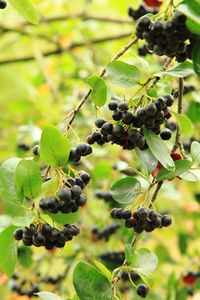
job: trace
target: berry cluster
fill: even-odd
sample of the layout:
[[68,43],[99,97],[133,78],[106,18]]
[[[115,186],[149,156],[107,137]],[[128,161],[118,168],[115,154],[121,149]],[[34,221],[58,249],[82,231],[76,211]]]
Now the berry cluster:
[[65,214],[72,212],[73,213],[77,211],[79,207],[84,205],[86,203],[87,199],[86,195],[82,193],[82,191],[87,184],[89,183],[90,179],[90,175],[83,171],[79,172],[80,176],[79,177],[71,178],[67,178],[64,182],[65,186],[61,188],[58,192],[58,198],[51,196],[47,198],[42,198],[39,202],[39,204],[40,208],[54,214],[58,213],[59,211]]
[[50,276],[43,280],[40,280],[46,283],[54,285],[58,283],[63,280],[65,276],[61,275],[59,275],[55,278],[54,278]]
[[136,36],[140,39],[144,39],[147,43],[147,48],[151,51],[160,56],[165,55],[169,57],[176,56],[177,62],[182,62],[191,57],[193,45],[193,42],[187,45],[186,42],[190,37],[190,33],[187,27],[186,22],[186,16],[179,12],[175,12],[171,20],[167,20],[163,25],[159,20],[155,21],[151,21],[148,16],[143,16],[138,22],[136,26]]
[[167,95],[162,98],[157,98],[154,103],[149,103],[143,108],[139,108],[135,114],[132,113],[132,111],[128,110],[128,105],[126,101],[122,101],[118,103],[117,101],[111,101],[108,105],[109,109],[113,112],[112,117],[114,121],[121,121],[121,124],[117,124],[113,126],[112,122],[106,122],[103,118],[99,118],[95,121],[95,125],[101,130],[99,131],[97,130],[87,137],[87,142],[90,144],[94,144],[96,141],[100,146],[108,142],[114,143],[122,146],[124,149],[131,150],[137,147],[143,150],[148,148],[145,138],[143,134],[142,130],[133,129],[133,127],[137,128],[141,128],[143,126],[151,130],[156,134],[160,134],[162,139],[167,140],[171,138],[171,131],[168,129],[160,130],[160,126],[164,123],[165,119],[169,119],[171,117],[171,113],[169,112],[168,107],[173,105],[174,101],[174,97],[171,95]]
[[27,280],[21,280],[22,281],[18,283],[17,281],[19,281],[20,279],[18,275],[17,274],[13,274],[11,278],[11,279],[15,282],[11,283],[11,288],[13,292],[14,290],[18,294],[22,296],[28,296],[30,298],[34,296],[35,297],[37,297],[38,296],[33,294],[40,292],[38,285],[36,285],[31,282],[28,284],[32,286],[28,289],[25,289],[24,286],[27,285]]
[[149,291],[149,288],[144,284],[139,284],[136,288],[136,292],[140,297],[145,298],[146,298],[147,295]]
[[92,229],[92,235],[95,240],[100,240],[104,238],[105,238],[106,241],[108,241],[111,235],[115,233],[121,226],[121,224],[119,223],[115,223],[111,224],[105,227],[101,230],[99,230],[97,226],[94,226]]
[[[140,276],[136,273],[131,271],[130,274],[131,280],[134,282],[140,279]],[[128,271],[124,270],[122,274],[122,280],[127,281],[129,281],[129,278]]]
[[133,228],[135,232],[139,234],[145,230],[147,232],[151,232],[156,228],[158,228],[167,227],[171,225],[172,221],[171,217],[167,215],[164,215],[160,217],[156,211],[154,210],[149,210],[143,207],[140,207],[137,211],[133,213],[129,210],[123,210],[121,207],[120,209],[114,208],[111,212],[111,216],[116,219],[124,219],[125,221],[125,226],[128,228]]
[[157,14],[158,12],[158,10],[157,9],[151,10],[153,9],[147,8],[144,4],[140,4],[138,8],[135,11],[132,6],[129,6],[128,9],[128,13],[129,17],[132,17],[134,21],[135,20],[139,20],[138,19],[146,14],[150,13],[153,14]]
[[0,0],[0,9],[5,9],[7,5],[7,2],[4,0]]
[[80,230],[77,226],[69,224],[64,225],[64,229],[61,231],[57,230],[56,228],[52,228],[49,224],[46,223],[42,225],[41,230],[38,230],[39,226],[36,227],[34,224],[31,224],[29,228],[27,227],[22,228],[18,229],[15,230],[14,235],[15,240],[22,240],[24,244],[24,245],[29,246],[33,245],[37,247],[44,246],[46,250],[51,250],[55,247],[54,246],[58,248],[62,248],[64,247],[66,242],[70,240],[72,240],[73,236],[75,236],[79,234]]
[[81,157],[82,156],[86,156],[91,154],[92,152],[93,151],[91,146],[85,143],[82,142],[80,143],[76,146],[77,147],[71,148],[69,158],[70,161],[76,162],[80,161]]
[[105,260],[113,263],[118,265],[122,265],[125,259],[125,253],[122,251],[107,251],[107,252],[100,254],[99,257],[103,260]]

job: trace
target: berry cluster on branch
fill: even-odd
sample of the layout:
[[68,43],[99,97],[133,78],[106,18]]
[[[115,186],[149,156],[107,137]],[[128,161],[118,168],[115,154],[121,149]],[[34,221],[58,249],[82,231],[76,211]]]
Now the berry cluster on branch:
[[[142,127],[148,128],[156,134],[160,134],[162,139],[167,140],[171,138],[171,131],[168,129],[164,129],[161,131],[160,127],[165,121],[165,119],[169,119],[171,117],[171,113],[169,112],[168,107],[172,106],[174,102],[174,97],[170,94],[163,97],[156,98],[155,102],[149,103],[143,108],[139,108],[135,114],[129,109],[126,101],[111,101],[108,105],[109,109],[114,112],[112,115],[113,123],[105,121],[103,118],[99,118],[95,121],[95,125],[100,129],[100,131],[96,130],[90,135],[87,137],[87,141],[89,144],[93,144],[96,142],[100,145],[110,142],[113,144],[117,144],[123,147],[123,149],[131,150],[137,147],[141,149],[139,150],[144,150],[148,148],[145,138],[142,131]],[[136,128],[140,128],[140,130],[134,129]]]
[[109,225],[104,227],[102,230],[99,230],[97,226],[94,226],[92,229],[92,236],[93,240],[100,240],[104,238],[105,238],[106,241],[108,241],[111,235],[115,233],[121,226],[121,224],[119,223],[113,223]]
[[44,246],[46,250],[51,250],[55,247],[59,248],[63,248],[64,247],[66,242],[72,240],[74,236],[76,236],[79,234],[80,230],[76,225],[66,224],[65,223],[64,228],[61,232],[57,229],[52,227],[47,223],[46,223],[41,226],[36,226],[32,223],[29,228],[27,227],[16,229],[13,235],[14,235],[15,240],[22,240],[24,245],[27,246],[31,246],[33,245],[37,247]]
[[[147,43],[147,48],[151,51],[160,56],[165,55],[169,57],[176,57],[177,62],[184,62],[188,58],[192,58],[192,52],[195,41],[191,39],[191,33],[190,33],[186,23],[186,16],[178,11],[173,14],[172,20],[168,20],[163,23],[159,20],[153,21],[147,16],[143,16],[138,22],[136,26],[136,36],[140,39],[144,39]],[[190,43],[188,44],[185,42],[190,38]]]
[[121,208],[115,208],[111,210],[111,216],[115,219],[124,219],[125,221],[125,226],[128,228],[133,228],[136,233],[139,234],[143,232],[144,231],[148,232],[152,232],[155,228],[159,228],[171,226],[172,220],[170,216],[166,215],[159,216],[157,212],[154,210],[148,210],[148,209],[144,207],[140,207],[137,211],[132,213],[130,210],[125,210]]

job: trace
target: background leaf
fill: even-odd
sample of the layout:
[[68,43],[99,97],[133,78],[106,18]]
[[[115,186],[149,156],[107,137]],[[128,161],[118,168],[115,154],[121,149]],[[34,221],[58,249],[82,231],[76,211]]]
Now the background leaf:
[[83,262],[79,262],[75,268],[73,274],[73,281],[74,287],[78,296],[80,300],[89,300],[87,299],[96,300],[112,300],[113,298],[112,289],[110,283],[107,278],[93,267]]
[[159,171],[157,178],[156,176],[157,181],[160,181],[168,179],[181,175],[185,172],[191,167],[192,163],[190,161],[186,160],[179,160],[175,161],[175,169],[174,171],[170,171],[166,169],[162,168],[160,172]]
[[[177,10],[181,12],[188,17],[189,21],[187,24],[189,27],[189,29],[191,32],[199,34],[199,30],[198,28],[200,24],[200,4],[198,1],[194,0],[184,0],[177,6]],[[193,21],[192,23],[190,22]],[[191,30],[192,28],[192,31]]]
[[199,163],[200,161],[200,143],[196,141],[193,141],[191,145],[191,155],[194,162]]
[[93,75],[88,78],[87,82],[90,86],[92,89],[91,96],[91,100],[92,98],[93,103],[99,107],[103,106],[106,102],[107,98],[107,87],[105,82],[102,78],[95,75]]
[[139,268],[146,270],[150,272],[153,272],[156,268],[158,263],[158,259],[156,255],[151,253],[148,249],[144,248],[142,248],[136,251],[135,252],[133,256],[133,267],[136,268],[141,269]]
[[135,178],[130,177],[126,177],[119,180],[118,180],[113,184],[111,188],[112,196],[117,203],[127,204],[131,203],[137,198],[141,191],[141,185],[139,181]]
[[146,173],[147,174],[151,174],[154,169],[156,168],[158,161],[154,156],[150,150],[148,149],[144,150],[140,150],[140,149],[136,147],[136,152],[141,163]]
[[48,127],[45,127],[42,133],[40,143],[40,155],[42,159],[43,159],[45,163],[51,166],[62,166],[66,164],[68,160],[70,151],[70,144],[67,138],[63,136],[63,135],[57,128],[50,126],[46,126]]
[[155,74],[155,76],[159,76],[161,77],[165,75],[169,75],[175,77],[185,77],[190,75],[194,73],[193,64],[190,62],[188,61],[184,61],[186,62],[180,63],[171,68],[166,71],[163,71]]
[[28,211],[25,216],[17,216],[13,218],[12,224],[15,226],[29,226],[32,222],[33,224],[34,218],[35,220],[35,215],[34,211]]
[[12,5],[19,13],[19,14],[23,16],[27,21],[36,25],[40,22],[39,21],[37,13],[35,9],[29,0],[8,0]]
[[35,294],[37,295],[43,300],[64,300],[66,299],[59,296],[56,295],[56,294],[49,292],[40,292]]
[[25,160],[25,159],[20,161],[16,168],[15,173],[15,178],[16,188],[27,197],[31,199],[36,197],[38,194],[40,190],[42,184],[42,180],[40,168],[39,168],[38,164],[31,160]]
[[195,43],[194,48],[192,53],[192,57],[194,66],[194,70],[198,77],[200,77],[200,40],[199,40]]
[[108,64],[106,69],[108,74],[108,76],[111,82],[119,86],[124,87],[129,87],[134,86],[138,83],[140,79],[140,74],[141,76],[139,69],[135,66],[133,66],[124,62],[120,61],[114,61]]
[[94,262],[96,266],[102,273],[103,274],[107,277],[110,282],[112,277],[112,276],[110,271],[105,267],[105,265],[100,262],[96,260],[94,260]]
[[17,258],[17,242],[13,237],[13,233],[16,229],[18,227],[11,225],[0,233],[0,267],[6,274],[9,278],[14,272],[15,266]]
[[175,166],[174,163],[174,162],[171,157],[168,149],[164,142],[161,139],[161,138],[151,131],[145,128],[144,127],[143,131],[148,145],[152,153],[165,168],[169,170],[173,170]]
[[187,116],[180,114],[176,113],[178,112],[171,111],[171,112],[175,117],[177,121],[180,128],[182,134],[189,133],[190,133],[193,127],[193,125],[191,121]]
[[125,246],[125,257],[128,264],[131,265],[132,263],[134,253],[134,249],[135,248],[131,247],[132,246],[128,244],[126,245]]
[[96,164],[94,168],[93,173],[98,179],[104,179],[108,178],[111,174],[112,170],[112,167],[110,163],[105,161],[101,162],[100,162]]

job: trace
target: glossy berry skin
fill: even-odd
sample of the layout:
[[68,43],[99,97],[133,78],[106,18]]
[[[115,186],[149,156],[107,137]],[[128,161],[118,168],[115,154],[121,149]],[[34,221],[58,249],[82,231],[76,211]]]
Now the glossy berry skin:
[[165,94],[164,99],[166,102],[168,107],[172,106],[174,102],[174,97],[173,96],[169,94],[170,95],[166,95]]
[[39,156],[39,152],[40,146],[38,145],[36,145],[34,146],[32,151],[35,156]]
[[162,226],[167,227],[171,225],[172,224],[172,220],[170,216],[166,215],[164,215],[161,217],[162,225]]
[[118,102],[116,101],[111,101],[108,105],[109,109],[112,111],[116,110],[118,106]]
[[98,118],[95,122],[95,125],[98,127],[96,128],[101,128],[106,121],[102,118]]
[[0,9],[5,9],[7,5],[7,2],[3,0],[1,0],[0,3]]
[[13,235],[16,241],[17,240],[21,240],[23,235],[23,229],[16,229],[13,234]]
[[127,111],[128,110],[128,106],[126,102],[127,101],[121,101],[120,103],[119,101],[118,108],[120,111]]
[[88,184],[91,178],[91,177],[88,173],[84,171],[80,171],[80,177],[86,185]]
[[87,152],[88,148],[86,143],[85,143],[82,142],[78,144],[76,148],[78,152],[81,156],[85,155]]
[[112,123],[108,122],[104,123],[101,129],[101,133],[104,134],[111,134],[113,129],[113,127]]
[[71,190],[66,188],[61,188],[58,193],[58,196],[60,200],[65,201],[69,201],[71,198],[72,197]]
[[72,198],[75,199],[79,197],[81,195],[82,191],[80,187],[81,186],[75,185],[73,186],[72,186],[70,190],[71,190]]
[[163,129],[160,134],[160,137],[164,140],[169,140],[171,137],[172,136],[171,131],[170,129],[166,128],[167,129]]
[[148,210],[146,208],[142,207],[137,210],[137,214],[138,218],[144,218],[144,219],[148,217]]
[[34,236],[33,239],[33,243],[38,246],[40,246],[44,245],[45,241],[45,237],[41,232],[37,232]]
[[112,115],[113,120],[118,121],[122,119],[122,112],[118,110],[115,110]]
[[140,297],[145,298],[147,296],[149,289],[145,284],[139,284],[136,288],[136,292]]

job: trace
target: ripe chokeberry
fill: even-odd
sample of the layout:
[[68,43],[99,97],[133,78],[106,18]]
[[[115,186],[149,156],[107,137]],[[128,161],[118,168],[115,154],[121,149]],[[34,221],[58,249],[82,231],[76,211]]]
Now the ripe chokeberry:
[[136,292],[140,297],[145,298],[147,296],[149,289],[145,284],[139,284],[136,288]]
[[169,140],[171,138],[172,134],[171,135],[171,130],[167,128],[166,128],[162,130],[160,134],[160,135],[163,140]]

